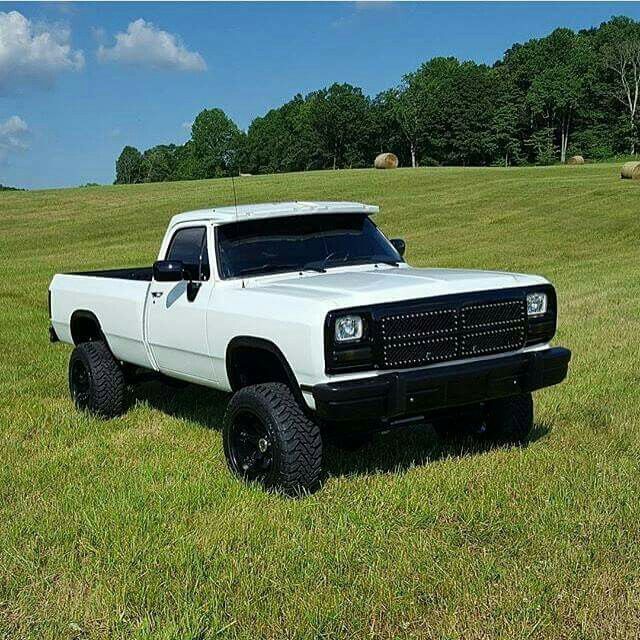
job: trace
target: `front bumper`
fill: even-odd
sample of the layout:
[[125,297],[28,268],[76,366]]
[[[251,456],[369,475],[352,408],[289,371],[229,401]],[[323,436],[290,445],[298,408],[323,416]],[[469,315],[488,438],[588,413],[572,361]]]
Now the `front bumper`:
[[424,415],[441,410],[529,392],[559,383],[566,377],[571,354],[570,350],[560,347],[546,349],[486,360],[401,372],[394,372],[361,379],[315,385],[312,389],[318,417],[330,422],[371,420],[382,423],[413,416]]

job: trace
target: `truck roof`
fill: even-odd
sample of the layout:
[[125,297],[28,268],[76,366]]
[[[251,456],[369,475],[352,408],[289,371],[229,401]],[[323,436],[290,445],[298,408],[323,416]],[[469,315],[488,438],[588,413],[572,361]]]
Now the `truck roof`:
[[195,221],[206,221],[216,224],[223,224],[237,221],[259,219],[297,215],[311,215],[335,213],[363,213],[369,215],[379,212],[378,206],[355,202],[325,201],[296,201],[292,202],[249,204],[232,206],[217,207],[186,212],[173,216],[169,226],[174,226],[181,223]]

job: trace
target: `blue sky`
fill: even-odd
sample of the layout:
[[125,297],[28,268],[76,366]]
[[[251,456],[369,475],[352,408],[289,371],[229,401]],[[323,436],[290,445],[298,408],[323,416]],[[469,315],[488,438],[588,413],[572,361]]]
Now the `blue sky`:
[[115,159],[125,143],[144,149],[159,143],[184,142],[189,136],[187,125],[203,107],[221,107],[245,130],[253,118],[284,102],[299,91],[305,93],[336,81],[356,84],[372,95],[397,83],[403,75],[434,55],[450,55],[492,64],[511,44],[545,34],[556,27],[587,28],[621,13],[640,20],[640,3],[399,3],[395,2],[295,3],[0,3],[0,183],[31,188],[73,186],[89,182],[112,183]]

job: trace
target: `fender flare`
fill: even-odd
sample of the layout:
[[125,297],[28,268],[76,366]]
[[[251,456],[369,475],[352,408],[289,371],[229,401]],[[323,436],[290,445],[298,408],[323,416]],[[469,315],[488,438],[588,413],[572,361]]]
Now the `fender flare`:
[[235,349],[246,347],[265,351],[275,356],[282,366],[284,370],[292,392],[297,400],[302,403],[303,408],[307,406],[304,400],[300,386],[290,365],[279,347],[269,340],[252,336],[236,336],[228,343],[225,355],[225,367],[230,386],[233,388],[232,380],[233,376],[230,365],[231,361],[231,357]]
[[[72,312],[69,322],[69,330],[73,340],[73,327],[74,321],[83,320],[89,321],[97,327],[99,337],[109,346],[105,335],[102,329],[101,324],[96,315],[92,311],[81,309],[79,309]],[[78,345],[74,338],[74,344]]]

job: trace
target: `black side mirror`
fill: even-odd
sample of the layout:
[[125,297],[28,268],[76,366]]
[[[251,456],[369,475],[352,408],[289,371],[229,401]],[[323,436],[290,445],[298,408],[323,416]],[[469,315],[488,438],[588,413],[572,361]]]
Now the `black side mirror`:
[[158,260],[153,265],[153,279],[159,282],[177,282],[183,280],[184,268],[182,261],[166,260]]
[[406,249],[406,244],[404,240],[399,238],[394,238],[396,239],[391,239],[390,241],[393,246],[402,258],[404,256]]

